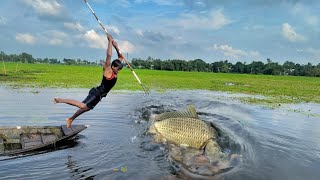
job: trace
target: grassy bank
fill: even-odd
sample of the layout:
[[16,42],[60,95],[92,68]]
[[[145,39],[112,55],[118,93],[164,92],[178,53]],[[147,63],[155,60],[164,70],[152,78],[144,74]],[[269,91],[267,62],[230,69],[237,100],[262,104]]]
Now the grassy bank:
[[[135,72],[140,78],[143,84],[150,89],[158,91],[164,91],[170,89],[182,90],[191,89],[198,89],[218,91],[225,91],[235,93],[242,93],[254,95],[263,95],[269,97],[265,99],[248,98],[242,99],[245,101],[267,103],[286,103],[311,102],[320,103],[320,78],[306,77],[280,76],[257,75],[237,74],[194,72],[160,71],[135,69]],[[97,85],[101,82],[102,68],[97,66],[70,66],[64,65],[42,64],[6,63],[1,63],[0,78],[0,83],[4,85],[9,85],[15,87],[35,87],[76,88],[89,88]],[[140,86],[132,74],[130,70],[125,68],[119,73],[119,80],[114,89],[123,90],[141,90]]]

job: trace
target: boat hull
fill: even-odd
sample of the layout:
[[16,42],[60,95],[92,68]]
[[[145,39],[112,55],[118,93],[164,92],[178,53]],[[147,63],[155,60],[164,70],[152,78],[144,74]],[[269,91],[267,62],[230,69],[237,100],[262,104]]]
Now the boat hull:
[[71,128],[67,128],[64,124],[63,126],[21,126],[13,127],[0,127],[0,156],[7,155],[15,155],[19,154],[47,148],[54,146],[64,141],[66,141],[72,138],[80,132],[88,127],[84,125],[72,125]]

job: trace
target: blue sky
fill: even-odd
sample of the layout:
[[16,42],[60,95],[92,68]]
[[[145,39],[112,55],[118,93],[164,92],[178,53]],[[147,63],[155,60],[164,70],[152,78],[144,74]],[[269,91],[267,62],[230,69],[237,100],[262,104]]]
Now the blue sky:
[[[153,58],[193,60],[199,58],[209,63],[226,59],[233,63],[240,61],[248,63],[259,60],[265,62],[268,57],[273,61],[281,64],[287,60],[303,64],[310,62],[315,65],[320,63],[320,1],[314,0],[231,0],[87,0],[108,31],[117,41],[121,50],[125,55],[128,51],[129,58],[139,58],[146,59],[149,55]],[[18,54],[25,52],[32,54],[36,58],[72,58],[93,61],[104,59],[107,40],[104,32],[99,25],[83,0],[2,0],[0,4],[0,50],[8,54]]]

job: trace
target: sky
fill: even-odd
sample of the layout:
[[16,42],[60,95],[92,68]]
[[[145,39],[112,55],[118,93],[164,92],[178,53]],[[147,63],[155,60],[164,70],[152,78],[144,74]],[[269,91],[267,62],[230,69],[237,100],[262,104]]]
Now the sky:
[[[287,61],[303,64],[311,63],[315,65],[320,64],[320,0],[315,0],[87,0],[104,26],[117,42],[121,51],[129,61],[133,58],[145,59],[149,57],[162,60],[173,59],[189,60],[200,59],[210,63],[227,59],[230,63],[259,61],[266,62],[268,58],[281,64]],[[107,41],[106,35],[83,0],[0,0],[0,50],[8,54],[19,54],[23,52],[32,54],[34,58],[56,58],[60,60],[64,58],[79,59],[93,61],[105,59],[106,55]],[[115,50],[112,57],[116,58]]]

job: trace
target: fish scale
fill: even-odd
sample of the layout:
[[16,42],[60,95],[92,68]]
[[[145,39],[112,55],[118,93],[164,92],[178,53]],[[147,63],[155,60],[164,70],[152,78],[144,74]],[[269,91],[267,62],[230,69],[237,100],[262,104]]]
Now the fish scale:
[[182,117],[186,117],[198,119],[198,116],[194,107],[192,106],[188,106],[187,109],[187,111],[178,111],[168,112],[160,114],[155,117],[155,121],[159,121],[171,118]]
[[[188,171],[197,175],[214,175],[229,169],[232,168],[228,161],[229,158],[222,152],[217,140],[218,134],[215,128],[208,122],[200,120],[197,115],[195,108],[192,106],[188,106],[187,111],[166,112],[159,115],[155,116],[149,129],[149,132],[153,134],[156,142],[167,142],[169,149],[169,158],[178,164],[183,164],[179,167],[185,172]],[[181,148],[178,146],[186,146],[191,148]]]
[[155,127],[158,132],[168,141],[172,142],[176,144],[185,145],[196,148],[202,148],[208,140],[214,138],[215,136],[215,130],[207,124],[201,120],[193,118],[188,118],[184,117],[182,118],[175,118],[163,119],[165,120],[155,122]]

